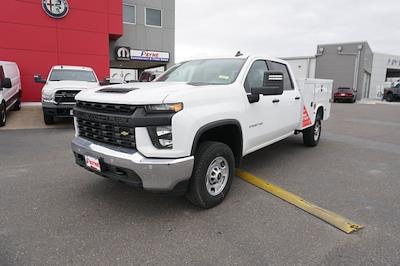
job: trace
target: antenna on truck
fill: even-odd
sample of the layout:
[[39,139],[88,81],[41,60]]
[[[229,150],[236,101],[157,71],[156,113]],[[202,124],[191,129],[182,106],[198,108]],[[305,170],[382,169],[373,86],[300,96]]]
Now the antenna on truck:
[[244,55],[239,51],[238,51],[235,56],[235,57],[239,57]]

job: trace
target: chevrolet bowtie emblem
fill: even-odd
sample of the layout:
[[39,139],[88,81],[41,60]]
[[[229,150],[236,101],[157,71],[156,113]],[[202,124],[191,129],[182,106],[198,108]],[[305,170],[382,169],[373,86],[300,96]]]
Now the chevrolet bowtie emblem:
[[119,133],[121,134],[121,135],[125,137],[129,135],[129,132],[125,131],[123,131]]

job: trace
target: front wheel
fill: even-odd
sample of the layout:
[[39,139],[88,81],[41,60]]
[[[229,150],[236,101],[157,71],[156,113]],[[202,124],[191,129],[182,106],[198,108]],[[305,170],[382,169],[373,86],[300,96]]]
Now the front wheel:
[[234,177],[235,161],[232,150],[225,144],[218,142],[207,141],[200,144],[196,152],[193,173],[190,181],[190,185],[186,197],[195,205],[204,208],[211,208],[221,203],[227,195],[230,189]]
[[54,117],[53,115],[45,114],[44,115],[44,121],[46,125],[50,125],[54,124]]
[[303,141],[305,145],[309,147],[313,147],[318,145],[321,134],[322,126],[321,119],[320,115],[317,115],[314,125],[308,128],[303,131]]
[[6,107],[5,103],[1,103],[3,104],[0,104],[0,127],[2,127],[6,125],[6,119],[7,121],[6,112]]
[[390,102],[394,101],[394,97],[392,93],[388,93],[390,94],[387,94],[386,99],[389,103]]

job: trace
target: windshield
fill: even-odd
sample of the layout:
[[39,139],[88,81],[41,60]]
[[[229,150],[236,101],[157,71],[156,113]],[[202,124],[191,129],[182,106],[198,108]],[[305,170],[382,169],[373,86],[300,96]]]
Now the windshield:
[[205,60],[198,60],[188,61],[175,66],[170,69],[158,78],[156,81],[183,82],[216,85],[232,84],[235,81],[246,59],[207,59]]
[[342,88],[338,88],[339,91],[351,91],[351,89],[349,88],[344,87]]
[[93,82],[97,82],[97,80],[93,72],[92,71],[82,70],[78,70],[58,69],[54,69],[51,74],[49,80],[50,81],[80,81]]

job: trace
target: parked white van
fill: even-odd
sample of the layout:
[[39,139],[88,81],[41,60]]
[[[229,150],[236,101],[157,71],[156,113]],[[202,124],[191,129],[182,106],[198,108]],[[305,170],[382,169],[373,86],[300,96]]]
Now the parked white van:
[[0,127],[5,126],[7,118],[6,112],[10,110],[20,110],[21,102],[21,85],[20,74],[19,69],[16,63],[12,62],[0,61]]

